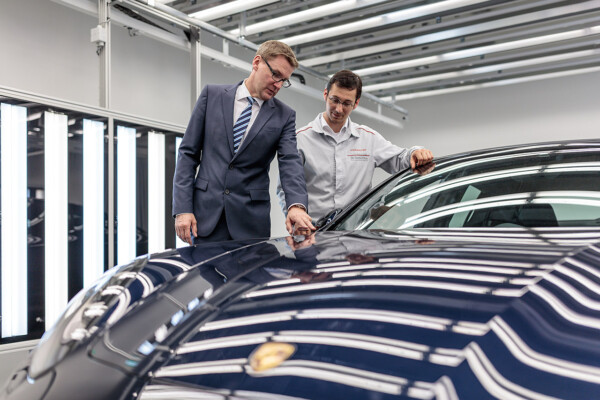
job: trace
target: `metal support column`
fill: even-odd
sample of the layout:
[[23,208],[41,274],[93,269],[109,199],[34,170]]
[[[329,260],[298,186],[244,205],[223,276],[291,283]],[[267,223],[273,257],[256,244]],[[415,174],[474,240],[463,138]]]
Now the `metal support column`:
[[110,14],[110,0],[98,0],[98,26],[104,28],[106,35],[106,39],[102,44],[98,43],[97,52],[100,58],[100,78],[99,87],[100,91],[99,102],[100,107],[109,109],[111,105],[110,99],[111,69],[111,37]]
[[191,26],[190,31],[191,57],[191,108],[193,108],[202,90],[201,77],[201,60],[202,46],[200,40],[200,29]]

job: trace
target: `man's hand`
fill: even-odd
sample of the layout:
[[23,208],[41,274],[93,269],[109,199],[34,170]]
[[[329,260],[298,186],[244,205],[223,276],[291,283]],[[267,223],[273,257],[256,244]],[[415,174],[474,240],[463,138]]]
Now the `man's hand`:
[[[296,241],[295,237],[290,236],[285,237],[287,243],[293,251],[296,251],[305,248],[309,247],[316,243],[315,237],[315,233],[311,233],[310,235],[304,236],[299,236],[300,238],[304,237],[305,238],[301,241]],[[297,239],[299,237],[297,236],[296,236]]]
[[183,241],[193,246],[193,241],[190,232],[192,232],[195,238],[197,235],[197,222],[193,213],[184,213],[176,216],[175,221],[175,230],[178,237]]
[[431,151],[427,149],[419,149],[412,152],[410,161],[411,169],[415,169],[417,167],[422,166],[429,163],[434,159],[433,155]]
[[312,223],[312,219],[311,218],[302,207],[296,206],[292,206],[288,211],[287,217],[285,222],[287,231],[291,235],[296,235],[298,234],[307,236],[312,231],[316,230]]

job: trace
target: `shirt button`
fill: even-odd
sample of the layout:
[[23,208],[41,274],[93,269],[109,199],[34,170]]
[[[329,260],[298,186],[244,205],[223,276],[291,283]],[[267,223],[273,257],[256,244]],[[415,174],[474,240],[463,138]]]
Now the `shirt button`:
[[230,164],[229,167],[230,171],[231,170],[234,168],[233,164]]
[[229,195],[230,193],[229,189],[225,189],[224,193],[225,195]]

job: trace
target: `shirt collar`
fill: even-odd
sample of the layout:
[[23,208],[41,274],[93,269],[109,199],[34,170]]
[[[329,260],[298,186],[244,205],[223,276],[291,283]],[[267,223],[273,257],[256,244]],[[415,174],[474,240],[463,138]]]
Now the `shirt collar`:
[[339,133],[334,133],[332,129],[329,126],[324,118],[323,113],[319,113],[317,120],[317,127],[322,133],[326,133],[332,136],[343,136],[349,130],[350,134],[354,136],[358,137],[359,135],[354,126],[351,122],[350,117],[349,117]]
[[[246,86],[246,81],[244,80],[238,87],[236,91],[236,95],[235,97],[236,101],[239,101],[246,98],[246,97],[251,96],[249,91],[247,87]],[[253,97],[255,101],[255,103],[257,103],[259,107],[260,108],[264,102],[262,99]]]

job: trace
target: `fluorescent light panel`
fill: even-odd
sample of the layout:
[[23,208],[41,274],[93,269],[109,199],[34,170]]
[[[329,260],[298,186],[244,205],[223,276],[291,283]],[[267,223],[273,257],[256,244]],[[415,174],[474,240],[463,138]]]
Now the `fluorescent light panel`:
[[453,93],[477,89],[502,86],[527,82],[575,75],[600,71],[600,67],[589,67],[591,68],[586,68],[563,71],[526,77],[502,80],[497,81],[451,88],[410,93],[402,95],[383,97],[379,99],[385,101],[400,101],[437,95]]
[[574,4],[549,10],[538,11],[527,14],[521,14],[503,19],[495,20],[460,28],[446,30],[398,41],[363,47],[357,49],[340,52],[329,55],[299,60],[303,66],[312,67],[318,65],[322,65],[338,61],[347,60],[374,54],[397,50],[408,47],[419,46],[441,41],[494,30],[524,24],[554,17],[559,17],[576,13],[581,13],[594,10],[598,7],[597,1],[591,1],[589,2]]
[[457,8],[484,2],[487,0],[445,0],[437,3],[414,7],[374,17],[369,18],[346,24],[320,30],[287,38],[281,40],[291,46],[320,40],[324,37],[331,37],[340,36],[355,32],[397,23],[415,18],[438,13]]
[[84,287],[88,287],[100,277],[104,270],[104,250],[105,242],[104,227],[105,223],[104,200],[104,123],[100,121],[95,121],[84,119],[83,124],[83,248]]
[[208,21],[235,14],[248,10],[266,5],[277,2],[279,0],[236,0],[214,7],[210,8],[190,14],[188,16],[204,21]]
[[122,264],[130,262],[136,255],[136,129],[122,126],[117,126],[117,253],[118,251],[117,263]]
[[400,87],[429,82],[433,82],[444,79],[448,79],[462,77],[468,77],[472,75],[487,73],[497,71],[505,71],[511,69],[541,64],[597,55],[600,54],[600,49],[593,49],[541,57],[480,67],[473,68],[452,72],[424,76],[415,78],[405,79],[364,86],[362,91],[370,92],[378,90]]
[[27,231],[28,227],[27,212],[27,108],[5,104],[1,104],[0,108],[1,116],[0,134],[1,138],[1,151],[0,155],[1,171],[1,208],[2,212],[1,235],[1,241],[2,253],[1,258],[2,294],[2,338],[27,334],[28,327],[27,320],[28,311],[27,306]]
[[159,133],[149,132],[148,137],[148,240],[148,252],[151,253],[161,251],[165,249],[165,136]]
[[[342,12],[356,10],[368,6],[372,6],[376,4],[381,3],[388,0],[342,0],[302,11],[271,19],[244,27],[244,33],[247,35],[270,31],[283,27],[325,17],[331,15],[336,15]],[[235,29],[228,32],[235,35],[240,34],[240,29]]]
[[45,183],[44,192],[45,206],[44,210],[45,222],[44,248],[45,254],[45,326],[47,331],[52,327],[66,305],[68,300],[68,137],[67,116],[50,112],[44,112],[45,127],[44,136],[44,169]]
[[[175,140],[175,152],[176,164],[178,160],[178,154],[179,148],[182,141],[182,137],[177,137]],[[175,247],[178,248],[188,246],[188,244],[180,239],[176,234],[175,241],[176,242]]]
[[451,52],[439,55],[404,61],[373,67],[353,71],[360,76],[365,76],[402,69],[434,64],[442,62],[457,60],[477,56],[482,56],[488,54],[551,43],[594,35],[600,34],[600,25],[598,26],[570,31],[561,33],[542,36],[485,46]]

